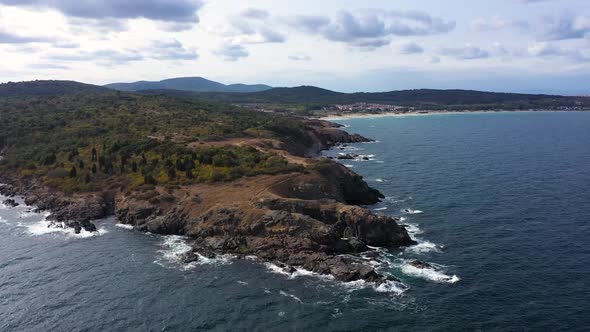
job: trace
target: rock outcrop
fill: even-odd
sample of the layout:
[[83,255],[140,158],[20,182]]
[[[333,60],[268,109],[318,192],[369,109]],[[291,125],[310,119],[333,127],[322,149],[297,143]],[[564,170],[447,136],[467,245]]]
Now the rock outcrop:
[[371,268],[341,255],[368,252],[370,246],[396,248],[414,244],[404,228],[398,225],[398,219],[381,215],[377,215],[366,209],[352,204],[375,204],[379,199],[380,193],[366,185],[362,178],[337,163],[325,161],[308,172],[265,178],[245,179],[233,184],[183,188],[171,192],[156,188],[157,194],[175,196],[174,204],[165,203],[157,206],[146,203],[143,199],[120,195],[116,201],[116,214],[120,221],[134,226],[138,230],[161,234],[182,234],[194,239],[195,253],[189,254],[186,261],[198,259],[197,253],[230,253],[238,255],[254,255],[265,261],[275,262],[291,267],[299,267],[322,274],[330,274],[340,281],[365,280],[379,283],[389,280]]
[[92,233],[97,230],[92,221],[103,218],[112,214],[114,210],[113,204],[113,196],[106,193],[96,193],[73,195],[65,195],[64,193],[52,190],[41,184],[36,179],[28,178],[12,178],[4,177],[1,181],[5,184],[0,187],[0,194],[7,196],[21,195],[25,195],[25,203],[36,207],[38,211],[49,211],[52,213],[48,216],[48,220],[63,222],[66,227],[70,227],[79,232],[83,229]]

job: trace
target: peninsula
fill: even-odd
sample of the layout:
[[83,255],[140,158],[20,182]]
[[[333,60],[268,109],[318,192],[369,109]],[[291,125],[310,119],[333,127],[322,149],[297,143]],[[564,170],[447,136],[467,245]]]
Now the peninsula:
[[371,251],[370,246],[397,248],[414,244],[405,229],[397,223],[399,219],[375,214],[360,206],[376,204],[383,195],[368,186],[361,176],[331,160],[317,157],[318,152],[338,144],[366,142],[371,139],[346,133],[330,122],[282,113],[257,112],[230,105],[162,94],[143,94],[115,91],[101,87],[66,81],[36,81],[0,85],[0,173],[1,193],[8,196],[23,195],[27,204],[50,212],[55,227],[71,227],[78,231],[96,231],[95,221],[114,214],[120,222],[133,226],[137,231],[188,236],[195,251],[185,256],[187,262],[226,253],[242,257],[253,255],[262,261],[275,262],[287,271],[299,268],[330,275],[341,281],[364,280],[381,284],[391,279],[356,260],[354,254]]

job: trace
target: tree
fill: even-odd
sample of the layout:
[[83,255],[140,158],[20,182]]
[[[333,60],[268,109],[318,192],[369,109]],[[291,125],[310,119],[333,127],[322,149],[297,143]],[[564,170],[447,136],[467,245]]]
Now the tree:
[[170,179],[172,179],[176,177],[176,171],[174,167],[169,167],[167,170],[167,174]]
[[186,170],[185,165],[185,164],[182,159],[178,158],[176,161],[176,169],[180,171],[184,171]]
[[100,169],[103,169],[105,165],[105,157],[101,155],[98,159],[98,164]]
[[156,185],[157,183],[157,182],[150,173],[146,173],[144,176],[144,183],[147,184]]
[[81,161],[80,159],[79,163],[79,167],[80,169],[84,169],[85,165],[82,159]]
[[136,173],[138,171],[138,167],[136,162],[134,160],[131,165],[132,171],[134,173]]
[[93,164],[92,167],[92,173],[95,174],[97,173],[97,168],[96,164]]
[[89,173],[86,173],[85,176],[85,180],[84,178],[85,183],[90,183],[91,179],[91,177]]
[[69,174],[71,178],[73,178],[77,177],[77,170],[75,166],[73,167],[72,167]]
[[96,148],[93,147],[92,150],[92,157],[91,161],[94,162],[98,161],[97,160],[97,152]]
[[53,152],[45,157],[43,161],[43,165],[47,165],[46,166],[54,164],[56,161],[56,156]]

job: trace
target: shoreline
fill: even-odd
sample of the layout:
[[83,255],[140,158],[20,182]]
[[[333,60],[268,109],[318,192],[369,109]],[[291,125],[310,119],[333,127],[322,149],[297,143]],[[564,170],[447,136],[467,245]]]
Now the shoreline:
[[338,115],[334,115],[319,117],[318,119],[326,121],[333,121],[354,119],[367,118],[399,117],[421,116],[440,115],[482,114],[495,113],[524,113],[547,112],[556,112],[565,113],[570,112],[574,113],[585,112],[589,112],[586,110],[492,110],[488,111],[484,110],[479,110],[477,111],[424,111],[400,113],[398,112],[370,113],[354,113]]

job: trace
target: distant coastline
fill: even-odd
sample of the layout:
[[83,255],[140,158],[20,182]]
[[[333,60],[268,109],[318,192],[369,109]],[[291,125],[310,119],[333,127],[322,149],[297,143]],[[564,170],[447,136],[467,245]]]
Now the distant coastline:
[[345,120],[349,119],[366,118],[396,117],[417,116],[441,115],[454,114],[475,114],[498,113],[522,113],[545,112],[585,112],[588,110],[514,110],[475,110],[473,111],[417,111],[400,113],[400,112],[367,113],[357,113],[337,114],[321,116],[318,118],[321,120],[330,121]]

